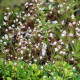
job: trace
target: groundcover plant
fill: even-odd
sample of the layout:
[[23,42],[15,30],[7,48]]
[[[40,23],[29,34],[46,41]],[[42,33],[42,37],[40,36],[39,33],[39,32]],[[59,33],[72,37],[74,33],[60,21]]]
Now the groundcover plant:
[[25,0],[21,1],[17,0],[0,0],[0,80],[80,80],[80,6],[80,1],[78,0]]

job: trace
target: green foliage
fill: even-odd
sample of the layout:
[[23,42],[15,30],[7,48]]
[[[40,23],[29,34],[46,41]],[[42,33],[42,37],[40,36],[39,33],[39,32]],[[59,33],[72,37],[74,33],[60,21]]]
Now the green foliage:
[[[37,64],[28,65],[27,63],[20,61],[22,62],[11,61],[8,62],[4,65],[3,63],[5,62],[2,60],[0,60],[0,76],[1,76],[8,80],[13,80],[15,78],[16,79],[17,77],[17,80],[21,80],[21,79],[25,80],[28,79],[26,80],[30,79],[31,80],[36,80],[34,79],[39,80],[43,80],[41,79],[45,80],[49,80],[53,79],[54,80],[54,78],[55,76],[57,80],[63,80],[63,78],[66,80],[70,79],[73,80],[73,79],[76,80],[74,79],[79,80],[80,78],[80,76],[78,76],[79,74],[75,71],[77,70],[73,70],[71,65],[67,64],[69,63],[63,62],[62,61],[60,62],[61,61],[54,63],[56,64],[50,63],[47,65],[43,65],[43,69],[42,67],[41,69],[42,66],[40,65],[35,65]],[[5,76],[2,74],[5,73]],[[18,64],[14,65],[16,63],[15,62]],[[46,76],[45,78],[43,77]]]

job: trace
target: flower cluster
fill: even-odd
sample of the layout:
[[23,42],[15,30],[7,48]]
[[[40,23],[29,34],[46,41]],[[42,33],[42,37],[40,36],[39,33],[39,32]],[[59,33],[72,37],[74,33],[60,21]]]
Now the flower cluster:
[[[51,4],[52,3],[48,4],[47,11],[45,6],[45,4],[43,1],[39,0],[32,0],[32,2],[26,2],[23,7],[25,9],[20,11],[22,12],[14,11],[12,11],[8,8],[6,8],[6,10],[4,13],[4,20],[2,25],[0,25],[0,30],[4,30],[1,28],[5,27],[5,32],[1,37],[0,42],[0,46],[3,47],[2,53],[5,54],[7,60],[24,60],[30,64],[34,62],[36,62],[36,64],[39,60],[39,63],[44,62],[45,62],[46,65],[48,62],[49,61],[55,61],[56,59],[56,55],[58,55],[60,61],[62,56],[65,57],[62,59],[66,61],[68,55],[69,60],[73,61],[74,60],[74,56],[73,55],[78,52],[79,52],[79,50],[75,49],[75,45],[77,48],[77,43],[79,39],[80,42],[80,21],[77,20],[75,15],[70,10],[72,6],[69,4],[68,4],[65,2],[61,4],[59,4],[55,3],[55,5]],[[53,2],[53,0],[50,0],[50,2]],[[68,14],[70,16],[65,16]],[[14,65],[17,65],[15,62]],[[65,5],[66,3],[66,7],[64,7]],[[20,67],[23,68],[23,66]],[[53,78],[56,79],[56,77]],[[64,18],[63,16],[64,14]],[[53,74],[52,72],[51,74]],[[44,77],[45,79],[45,76]]]

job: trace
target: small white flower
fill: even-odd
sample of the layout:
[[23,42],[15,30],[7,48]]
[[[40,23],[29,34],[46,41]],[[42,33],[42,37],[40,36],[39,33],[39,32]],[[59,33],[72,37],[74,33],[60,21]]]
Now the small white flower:
[[10,26],[9,29],[10,30],[13,28]]
[[70,28],[72,25],[72,23],[70,21],[69,24]]
[[5,8],[8,10],[9,10],[9,7]]
[[19,42],[19,46],[21,46],[21,42]]
[[43,69],[43,66],[41,66],[41,69]]
[[9,35],[5,34],[5,39],[9,40],[8,39],[8,36]]
[[74,54],[73,50],[71,53]]
[[37,62],[37,59],[34,59],[34,62]]
[[43,76],[43,78],[46,78],[46,76]]
[[44,48],[42,48],[42,56],[45,56],[46,52],[46,49]]
[[23,50],[21,50],[20,53],[23,54]]
[[57,24],[59,22],[55,21],[52,21],[53,24]]
[[58,48],[61,49],[61,47],[62,46],[58,45]]
[[9,52],[8,48],[7,50],[6,48],[5,52]]
[[60,6],[61,7],[63,7],[62,3]]
[[64,25],[64,19],[62,22],[62,25]]
[[73,22],[73,25],[77,24],[75,23],[77,22]]
[[1,39],[0,42],[3,42]]
[[71,58],[71,62],[72,61],[75,59]]
[[80,32],[80,30],[77,26],[75,30],[78,32]]
[[63,52],[63,54],[66,54],[66,52]]
[[19,61],[21,58],[18,58]]
[[73,34],[71,33],[68,34],[70,35],[68,36],[73,37]]
[[52,62],[55,63],[55,61]]
[[5,60],[5,65],[7,63]]
[[73,67],[73,71],[74,70],[77,68]]
[[42,36],[40,35],[42,34],[38,34],[38,37]]
[[27,16],[30,16],[30,13],[28,13]]
[[29,54],[29,58],[31,55],[32,54]]
[[61,35],[63,37],[67,36],[66,35],[66,31],[63,31]]
[[75,42],[76,41],[72,41],[73,45]]
[[59,10],[56,12],[60,13],[62,11]]
[[48,63],[45,63],[45,65],[48,65]]
[[15,27],[14,23],[12,26],[13,27]]
[[57,44],[57,42],[55,40],[52,45],[53,45],[53,46]]
[[28,64],[31,65],[31,63]]
[[18,19],[15,20],[18,21]]
[[65,3],[62,4],[65,5]]
[[51,72],[51,75],[53,75],[53,72]]
[[69,48],[69,45],[66,45],[66,48]]
[[8,43],[4,42],[4,46],[5,45]]
[[79,23],[80,25],[80,20]]
[[23,59],[23,57],[20,58]]
[[53,78],[56,79],[56,77]]
[[70,17],[73,19],[76,17],[73,15]]
[[63,50],[62,52],[61,50],[59,54],[63,54]]
[[43,46],[42,47],[46,49],[47,48],[47,44],[42,42]]
[[3,25],[6,25],[6,22],[3,22]]
[[9,55],[12,57],[13,57],[13,55]]
[[48,0],[51,2],[53,2],[53,0]]
[[6,16],[4,16],[4,20],[8,20]]
[[55,48],[55,52],[56,52],[60,49],[57,48]]
[[42,56],[40,56],[40,59],[42,59]]
[[68,11],[69,7],[69,6],[66,7]]
[[1,30],[1,25],[0,28]]
[[53,8],[51,7],[53,6],[49,5],[49,9]]
[[53,37],[53,35],[54,34],[50,33],[50,37]]
[[23,68],[23,66],[20,67]]
[[31,57],[34,58],[34,56]]
[[17,65],[17,63],[14,63],[14,65]]

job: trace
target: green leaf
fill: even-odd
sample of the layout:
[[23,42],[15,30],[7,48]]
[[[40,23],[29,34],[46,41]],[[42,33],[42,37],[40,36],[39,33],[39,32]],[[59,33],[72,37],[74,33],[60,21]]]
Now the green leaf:
[[9,77],[7,77],[7,80],[13,80]]
[[61,56],[60,55],[56,55],[55,58],[61,59]]

